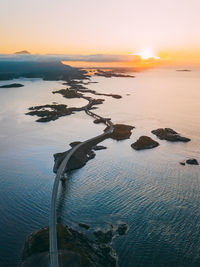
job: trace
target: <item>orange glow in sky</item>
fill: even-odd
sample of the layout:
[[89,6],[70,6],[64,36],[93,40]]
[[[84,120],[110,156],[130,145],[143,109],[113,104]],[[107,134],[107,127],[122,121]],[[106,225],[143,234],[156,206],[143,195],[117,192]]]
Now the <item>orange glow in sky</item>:
[[152,58],[155,59],[159,59],[161,58],[157,56],[153,53],[151,49],[145,48],[147,49],[144,49],[142,50],[137,53],[132,53],[132,55],[138,55],[140,56],[142,60],[147,60]]
[[34,54],[37,53],[45,54],[49,53],[54,54],[114,54],[139,55],[143,61],[151,59],[178,64],[200,64],[200,36],[199,32],[200,20],[199,12],[200,8],[200,0],[170,0],[166,1],[156,0],[103,0],[99,1],[85,0],[28,0],[7,0],[1,1],[0,16],[0,30],[1,34],[0,53],[12,53],[23,50],[27,50]]

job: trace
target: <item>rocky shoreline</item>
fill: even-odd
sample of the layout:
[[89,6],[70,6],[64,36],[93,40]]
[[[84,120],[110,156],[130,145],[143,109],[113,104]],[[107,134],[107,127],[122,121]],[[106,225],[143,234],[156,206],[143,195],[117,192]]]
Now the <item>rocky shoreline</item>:
[[[126,223],[120,222],[115,227],[110,223],[110,229],[103,231],[100,229],[93,230],[94,239],[89,239],[85,233],[76,230],[67,226],[61,224],[57,224],[58,247],[59,253],[59,260],[60,266],[71,266],[88,267],[93,266],[100,267],[104,266],[109,267],[113,267],[117,266],[118,259],[117,255],[115,251],[110,245],[110,244],[115,236],[123,236],[127,234],[129,228]],[[45,227],[29,235],[26,239],[22,254],[20,267],[26,267],[35,266],[36,262],[38,267],[45,267],[49,266],[49,228]],[[78,223],[79,227],[83,228],[86,232],[88,230],[92,227],[85,223]]]
[[[117,257],[116,253],[111,246],[102,242],[98,242],[91,240],[84,234],[66,226],[57,223],[58,251],[59,249],[59,260],[60,266],[68,266],[91,267],[103,267],[101,266],[113,267],[117,266]],[[22,260],[21,267],[35,266],[40,267],[49,267],[49,228],[47,227],[34,232],[26,240],[22,255]]]

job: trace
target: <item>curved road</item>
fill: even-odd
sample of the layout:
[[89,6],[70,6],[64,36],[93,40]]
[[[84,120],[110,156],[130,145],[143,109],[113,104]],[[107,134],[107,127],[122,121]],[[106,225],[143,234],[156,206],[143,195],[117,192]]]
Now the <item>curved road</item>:
[[[68,154],[66,156],[60,165],[57,171],[56,177],[54,182],[51,201],[51,211],[49,221],[49,238],[50,246],[49,250],[50,256],[50,261],[51,267],[59,267],[58,254],[57,241],[56,222],[57,224],[56,205],[57,195],[59,184],[60,179],[63,177],[66,166],[72,155],[82,146],[108,134],[113,132],[114,128],[113,124],[109,119],[105,119],[105,124],[109,127],[107,131],[102,134],[87,140],[83,142],[72,148]],[[85,108],[85,112],[90,116],[91,116],[96,119],[104,119],[104,118],[94,113],[87,109],[88,104]]]

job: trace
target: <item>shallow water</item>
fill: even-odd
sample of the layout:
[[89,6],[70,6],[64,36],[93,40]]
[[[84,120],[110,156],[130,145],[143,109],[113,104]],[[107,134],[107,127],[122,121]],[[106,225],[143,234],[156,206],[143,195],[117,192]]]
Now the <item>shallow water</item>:
[[[91,229],[88,233],[92,238],[92,231],[99,227],[108,229],[111,222],[114,226],[121,221],[129,224],[129,230],[126,236],[114,238],[112,245],[116,250],[119,256],[119,266],[200,266],[200,203],[200,166],[181,166],[179,162],[189,157],[196,157],[200,162],[200,70],[195,69],[191,72],[177,72],[173,69],[155,69],[135,74],[137,78],[115,78],[93,77],[99,83],[89,85],[89,88],[102,92],[120,94],[123,98],[118,100],[107,97],[103,105],[98,106],[97,113],[106,117],[111,117],[114,123],[126,123],[136,127],[130,139],[120,142],[109,140],[103,142],[109,149],[98,151],[95,159],[90,161],[82,169],[71,172],[67,181],[60,188],[58,204],[58,211],[59,221],[70,225],[79,230],[77,223],[81,221],[91,225]],[[17,266],[26,236],[39,228],[48,225],[48,219],[51,194],[54,178],[52,171],[53,163],[53,154],[67,149],[70,142],[87,139],[100,133],[104,129],[103,125],[94,125],[92,119],[82,112],[47,123],[35,123],[35,117],[23,115],[30,106],[55,102],[67,104],[71,106],[80,106],[86,102],[80,99],[68,100],[59,95],[53,95],[51,91],[63,88],[62,83],[36,80],[19,79],[26,86],[21,88],[0,89],[0,210],[1,214],[0,227],[0,266]],[[160,146],[154,149],[146,151],[134,151],[130,146],[140,135],[147,135],[157,139],[150,131],[159,127],[170,127],[193,140],[188,143],[171,143],[159,140]]]

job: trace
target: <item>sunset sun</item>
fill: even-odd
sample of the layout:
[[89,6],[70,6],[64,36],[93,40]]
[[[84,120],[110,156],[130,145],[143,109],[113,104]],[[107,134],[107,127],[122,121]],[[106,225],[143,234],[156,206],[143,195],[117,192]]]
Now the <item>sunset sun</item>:
[[159,59],[159,57],[154,54],[153,51],[152,51],[149,49],[144,49],[136,53],[131,54],[133,55],[137,55],[140,56],[142,60],[146,60],[154,58],[152,59]]

